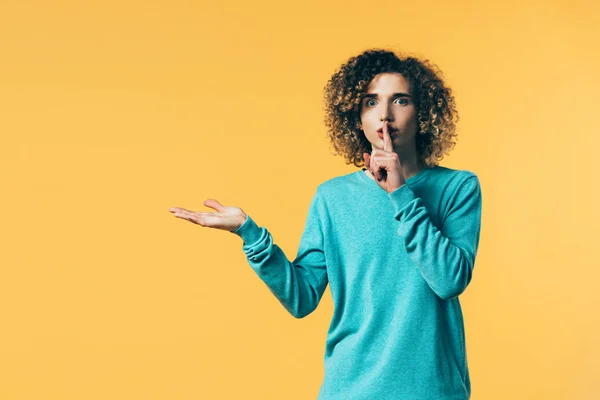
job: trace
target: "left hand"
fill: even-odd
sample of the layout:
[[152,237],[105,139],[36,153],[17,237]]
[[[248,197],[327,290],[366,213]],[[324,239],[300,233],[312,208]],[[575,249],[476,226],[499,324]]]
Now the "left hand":
[[369,156],[368,152],[363,154],[366,168],[368,168],[371,173],[375,178],[379,186],[385,190],[388,194],[398,189],[406,183],[405,178],[403,174],[399,157],[397,153],[393,151],[393,147],[387,126],[388,122],[385,120],[383,130],[384,150],[374,148]]

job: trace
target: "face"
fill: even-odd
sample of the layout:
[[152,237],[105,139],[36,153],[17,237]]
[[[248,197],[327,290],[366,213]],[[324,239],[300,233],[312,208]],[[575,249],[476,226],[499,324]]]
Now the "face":
[[367,139],[371,143],[373,148],[383,149],[384,145],[383,135],[381,131],[384,121],[388,120],[389,131],[394,150],[398,152],[414,152],[416,148],[415,139],[417,132],[417,113],[414,105],[409,82],[400,73],[383,73],[375,76],[368,86],[366,94],[361,100],[360,113],[361,127]]

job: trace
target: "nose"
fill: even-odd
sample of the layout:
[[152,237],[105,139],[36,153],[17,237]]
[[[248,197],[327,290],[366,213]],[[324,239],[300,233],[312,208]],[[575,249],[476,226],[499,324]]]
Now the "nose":
[[393,116],[390,110],[390,107],[383,107],[381,112],[382,112],[380,119],[382,122],[386,121],[390,122],[393,120]]

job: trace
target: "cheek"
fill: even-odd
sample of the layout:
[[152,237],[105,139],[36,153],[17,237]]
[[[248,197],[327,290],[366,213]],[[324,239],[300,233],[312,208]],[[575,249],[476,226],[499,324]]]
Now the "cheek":
[[405,115],[403,119],[404,121],[403,125],[407,128],[411,129],[411,130],[418,125],[418,119],[416,114],[411,114],[409,115]]
[[378,127],[378,122],[377,118],[375,118],[369,115],[364,115],[361,119],[361,123],[362,127],[365,132],[372,131],[376,130]]

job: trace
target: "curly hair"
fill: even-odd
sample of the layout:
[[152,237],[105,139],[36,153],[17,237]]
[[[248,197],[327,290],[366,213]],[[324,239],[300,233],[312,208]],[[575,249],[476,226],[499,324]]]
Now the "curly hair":
[[357,56],[352,57],[335,72],[328,81],[324,89],[326,137],[330,139],[335,151],[334,155],[343,155],[347,164],[353,164],[358,167],[364,166],[363,153],[371,153],[372,146],[360,128],[360,104],[369,84],[375,76],[381,73],[399,73],[409,82],[418,118],[419,131],[415,138],[419,162],[430,168],[436,165],[456,144],[456,124],[459,119],[451,89],[446,86],[442,78],[443,74],[435,64],[413,57],[403,58],[392,51],[383,49],[369,49]]

